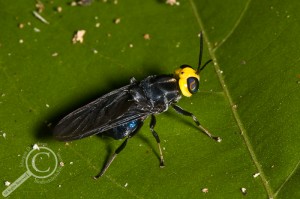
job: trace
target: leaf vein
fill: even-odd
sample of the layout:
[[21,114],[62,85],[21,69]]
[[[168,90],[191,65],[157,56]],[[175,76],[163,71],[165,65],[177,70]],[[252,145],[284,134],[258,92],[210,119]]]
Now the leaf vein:
[[[254,150],[251,144],[250,140],[248,136],[245,128],[236,109],[234,107],[234,103],[229,91],[226,86],[224,78],[222,74],[218,72],[220,69],[215,53],[215,51],[212,47],[206,35],[203,23],[198,13],[197,9],[195,5],[194,0],[190,0],[190,2],[192,9],[193,10],[198,23],[203,33],[204,39],[208,46],[210,56],[212,57],[214,64],[215,70],[216,72],[221,85],[224,91],[224,93],[230,105],[232,113],[241,132],[241,134],[252,159],[259,173],[265,189],[269,197],[270,198],[274,198],[274,193],[268,182],[268,181],[263,171],[262,167],[257,158]],[[248,5],[250,2],[250,0],[249,1]],[[240,20],[242,17],[241,15]],[[246,8],[248,7],[247,5]]]
[[277,190],[274,194],[275,198],[283,187],[284,187],[287,182],[289,182],[289,181],[293,175],[297,170],[298,169],[300,164],[300,160],[299,160],[295,167],[287,177],[285,180]]
[[248,2],[246,3],[244,8],[239,17],[236,21],[236,22],[229,32],[219,43],[216,47],[212,49],[212,51],[216,51],[220,46],[222,46],[233,33],[236,29],[242,20],[249,7],[249,5],[251,1],[252,0],[248,0]]

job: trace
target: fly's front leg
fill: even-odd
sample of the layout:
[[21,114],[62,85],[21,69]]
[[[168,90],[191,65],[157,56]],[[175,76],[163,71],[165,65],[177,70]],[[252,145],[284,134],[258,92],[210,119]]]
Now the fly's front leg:
[[191,113],[174,104],[172,106],[176,112],[177,112],[183,115],[192,117],[192,118],[195,123],[202,131],[203,132],[208,136],[213,139],[217,141],[217,142],[221,142],[223,140],[220,137],[214,136],[206,129],[202,126],[196,117],[197,116],[195,116]]
[[160,144],[160,139],[158,135],[154,129],[154,128],[156,124],[156,120],[154,115],[151,115],[150,129],[154,137],[155,138],[158,145],[159,150],[160,154],[160,166],[162,169],[165,165],[164,164],[164,160]]
[[122,144],[116,149],[114,153],[106,163],[102,170],[101,171],[98,175],[94,176],[94,179],[98,179],[100,177],[104,175],[104,174],[107,170],[111,164],[117,156],[125,147],[127,143],[129,138],[133,137],[139,130],[142,127],[143,123],[142,121],[134,132],[133,132],[129,135],[128,136]]

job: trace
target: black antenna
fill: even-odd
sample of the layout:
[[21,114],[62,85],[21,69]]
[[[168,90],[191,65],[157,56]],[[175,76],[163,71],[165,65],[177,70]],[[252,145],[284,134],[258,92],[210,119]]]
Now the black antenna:
[[202,35],[203,35],[201,31],[200,33],[200,48],[199,59],[198,63],[197,74],[199,74],[199,72],[203,70],[207,64],[208,64],[212,61],[211,59],[209,60],[201,67],[202,58],[203,50],[203,39]]
[[[199,72],[203,70],[206,66],[208,64],[213,60],[211,59],[209,60],[200,68]],[[197,70],[197,72],[198,72],[198,71]]]
[[198,63],[197,74],[201,71],[199,70],[201,65],[202,60],[203,48],[203,41],[202,32],[200,32],[200,48],[199,59]]

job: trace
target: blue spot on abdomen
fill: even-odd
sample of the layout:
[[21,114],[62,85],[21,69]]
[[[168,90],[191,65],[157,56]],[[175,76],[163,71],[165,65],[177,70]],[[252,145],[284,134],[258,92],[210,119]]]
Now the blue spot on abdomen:
[[137,121],[135,120],[132,121],[127,124],[127,125],[129,129],[134,129],[137,125]]
[[135,131],[137,129],[138,125],[141,121],[140,119],[136,120],[133,120],[129,122],[122,125],[116,127],[112,129],[113,133],[114,134],[110,135],[116,139],[121,139],[129,135]]

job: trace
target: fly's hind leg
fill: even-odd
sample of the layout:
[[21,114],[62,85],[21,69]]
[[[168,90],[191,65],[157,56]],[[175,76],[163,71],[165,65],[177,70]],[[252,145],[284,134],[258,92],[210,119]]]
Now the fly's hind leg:
[[221,142],[222,140],[221,138],[213,135],[206,129],[202,126],[196,117],[197,116],[195,116],[191,113],[174,104],[172,106],[176,112],[177,112],[183,115],[192,117],[192,118],[195,123],[202,131],[203,132],[208,136],[218,142]]
[[104,174],[107,170],[111,164],[117,156],[125,147],[127,143],[129,138],[133,137],[139,130],[142,127],[143,123],[144,122],[141,122],[134,132],[133,132],[129,135],[128,136],[120,146],[116,149],[114,153],[106,163],[105,165],[99,174],[95,176],[94,177],[95,180],[99,178],[104,175]]
[[160,154],[160,166],[162,169],[165,165],[164,164],[164,160],[160,144],[160,139],[158,135],[154,129],[154,128],[156,124],[156,120],[154,115],[151,115],[150,129],[154,137],[155,138],[158,145],[159,150]]
[[94,176],[94,179],[98,179],[100,177],[104,175],[104,174],[111,164],[116,157],[125,147],[129,138],[126,138],[124,142],[116,149],[114,153],[106,163],[104,167],[98,175]]

